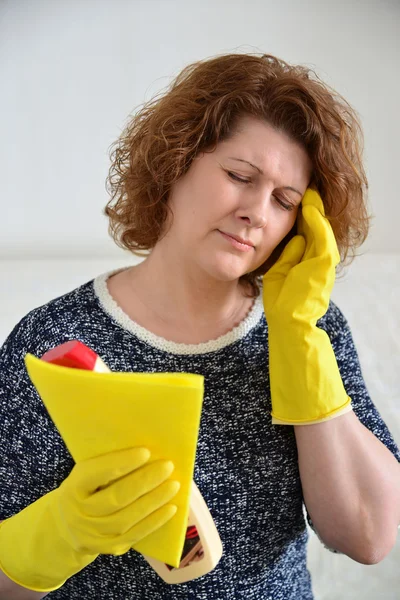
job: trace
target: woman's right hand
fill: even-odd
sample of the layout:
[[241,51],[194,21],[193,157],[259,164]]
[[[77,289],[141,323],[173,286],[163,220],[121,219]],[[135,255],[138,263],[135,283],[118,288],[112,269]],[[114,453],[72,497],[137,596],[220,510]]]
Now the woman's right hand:
[[65,541],[77,552],[84,554],[110,554],[119,555],[125,553],[140,540],[160,527],[173,517],[177,510],[176,506],[169,503],[181,487],[178,481],[168,480],[174,468],[172,461],[158,460],[149,462],[150,454],[149,449],[136,447],[106,454],[77,463],[69,475],[55,492],[51,507],[56,522]]
[[62,586],[66,580],[95,560],[100,553],[119,555],[125,553],[140,540],[160,527],[173,517],[177,510],[175,505],[169,503],[181,487],[178,481],[168,480],[175,466],[170,461],[162,460],[149,461],[150,453],[146,448],[137,447],[113,452],[77,463],[59,487],[43,496],[0,524],[0,568],[9,579],[20,586],[39,592],[52,591]]

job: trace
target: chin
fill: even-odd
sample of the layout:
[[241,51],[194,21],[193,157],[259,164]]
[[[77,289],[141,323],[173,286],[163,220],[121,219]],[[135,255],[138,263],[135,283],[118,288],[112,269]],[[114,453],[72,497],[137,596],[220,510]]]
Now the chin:
[[[227,283],[237,281],[246,274],[253,271],[257,267],[252,265],[250,266],[245,264],[241,257],[237,257],[240,260],[229,260],[226,255],[222,256],[217,255],[216,260],[211,263],[202,261],[199,265],[209,276],[219,281]],[[236,257],[231,257],[235,259]]]
[[220,281],[227,283],[230,282],[236,282],[247,273],[247,271],[243,272],[242,270],[237,270],[231,269],[233,270],[218,271],[214,271],[213,276]]

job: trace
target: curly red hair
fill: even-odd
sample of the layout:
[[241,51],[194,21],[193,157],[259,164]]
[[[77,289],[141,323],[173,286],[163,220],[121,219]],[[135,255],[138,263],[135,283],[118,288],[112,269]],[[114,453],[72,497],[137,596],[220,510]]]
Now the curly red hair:
[[[363,134],[356,112],[343,97],[319,79],[315,72],[304,66],[290,64],[269,54],[226,54],[195,62],[185,67],[166,90],[144,104],[130,120],[119,138],[111,147],[111,167],[106,181],[111,197],[104,210],[109,219],[109,232],[117,245],[139,256],[146,256],[163,234],[169,211],[168,198],[171,187],[189,168],[195,157],[201,152],[213,150],[218,143],[233,135],[240,116],[249,115],[262,119],[300,143],[306,150],[313,164],[313,183],[324,201],[325,212],[334,232],[343,265],[351,249],[354,257],[356,248],[362,245],[368,234],[371,215],[368,214],[366,192],[368,184],[362,161]],[[240,281],[253,297],[259,295],[259,279],[276,261],[285,245],[295,233],[294,227],[258,269],[241,277]]]

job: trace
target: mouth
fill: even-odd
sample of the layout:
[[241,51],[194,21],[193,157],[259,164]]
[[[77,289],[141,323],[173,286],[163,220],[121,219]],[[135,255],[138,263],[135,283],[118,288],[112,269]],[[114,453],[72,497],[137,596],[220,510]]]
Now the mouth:
[[235,236],[226,233],[220,230],[218,230],[220,234],[236,248],[239,250],[244,251],[249,251],[254,249],[253,245],[249,243],[244,243],[239,237],[239,239]]

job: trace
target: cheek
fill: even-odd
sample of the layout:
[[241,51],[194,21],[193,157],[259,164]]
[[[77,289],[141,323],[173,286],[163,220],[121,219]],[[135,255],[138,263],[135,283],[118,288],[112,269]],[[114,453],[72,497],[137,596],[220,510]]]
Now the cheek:
[[287,236],[292,232],[293,236],[297,231],[297,218],[298,210],[288,211],[281,216],[281,215],[272,223],[267,224],[263,245],[269,247],[272,245],[276,246]]
[[290,220],[277,226],[273,231],[266,232],[266,233],[262,242],[259,246],[256,252],[256,260],[261,264],[266,260],[279,245],[284,242],[285,238],[287,237],[286,244],[297,232],[297,210],[295,215],[290,214]]

